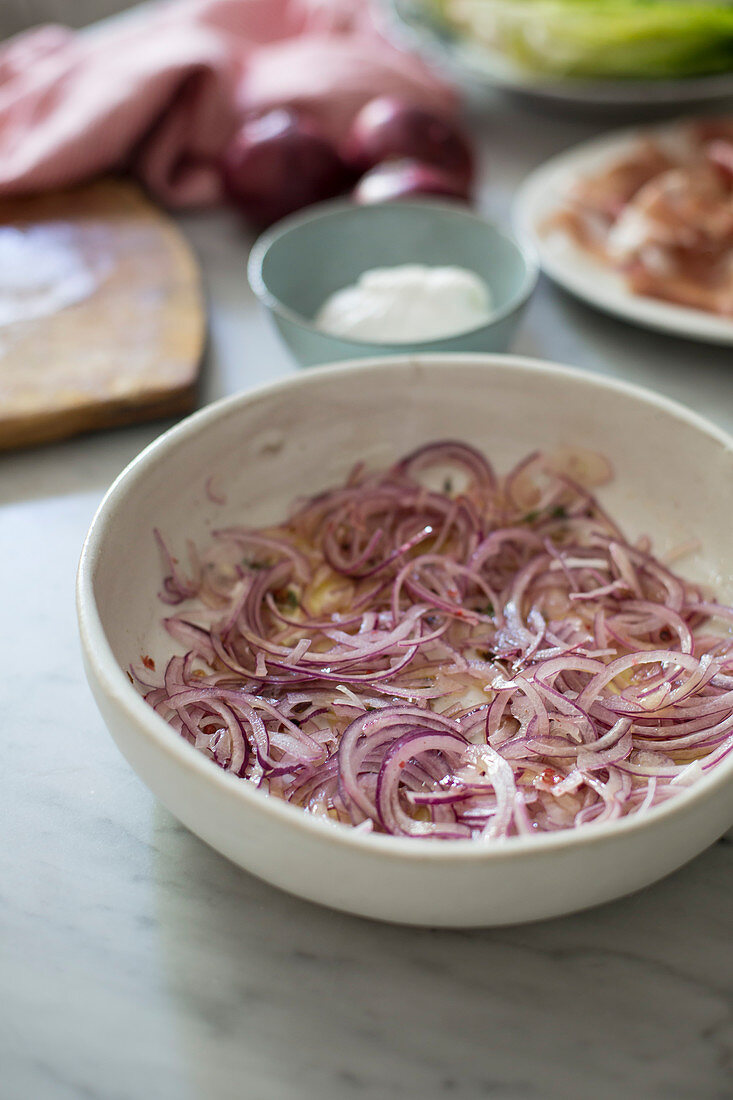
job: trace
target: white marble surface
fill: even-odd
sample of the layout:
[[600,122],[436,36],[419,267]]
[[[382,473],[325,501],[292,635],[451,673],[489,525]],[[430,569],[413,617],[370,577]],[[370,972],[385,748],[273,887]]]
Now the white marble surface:
[[[733,833],[672,877],[636,896],[587,913],[538,925],[481,932],[430,932],[383,926],[329,912],[286,896],[234,868],[178,825],[154,800],[113,747],[83,680],[73,606],[74,571],[84,533],[102,494],[118,471],[164,426],[159,424],[100,435],[0,459],[0,557],[4,577],[0,691],[4,720],[0,782],[0,1097],[4,1100],[371,1100],[613,1098],[640,1100],[723,1100],[733,1094]],[[587,309],[543,282],[533,300],[514,349],[641,382],[682,401],[733,430],[732,353],[638,331]],[[207,400],[287,373],[295,368],[258,312],[245,283],[246,240],[226,213],[188,218],[183,223],[202,260],[213,317],[202,398]],[[484,211],[505,220],[514,187],[528,168],[599,127],[537,116],[503,105],[477,124],[485,143]]]

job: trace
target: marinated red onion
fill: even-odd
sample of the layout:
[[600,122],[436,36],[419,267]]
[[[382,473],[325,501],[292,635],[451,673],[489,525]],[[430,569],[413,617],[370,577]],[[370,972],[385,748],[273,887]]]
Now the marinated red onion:
[[654,558],[646,541],[630,543],[588,490],[611,476],[607,461],[590,453],[531,454],[500,480],[480,452],[461,442],[443,441],[419,448],[384,473],[355,468],[347,482],[297,505],[286,523],[265,529],[223,528],[203,555],[189,545],[190,566],[185,573],[156,531],[167,569],[160,598],[186,607],[164,620],[169,633],[187,652],[170,658],[160,683],[150,683],[150,657],[135,672],[149,702],[182,736],[222,768],[312,813],[363,829],[410,837],[498,839],[571,828],[647,812],[714,767],[733,749],[733,609],[720,604]]

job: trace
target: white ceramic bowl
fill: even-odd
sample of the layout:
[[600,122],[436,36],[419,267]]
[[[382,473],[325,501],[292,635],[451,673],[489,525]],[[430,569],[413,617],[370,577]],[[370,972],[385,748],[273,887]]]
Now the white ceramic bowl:
[[[235,522],[258,523],[280,519],[293,498],[335,483],[359,458],[381,466],[420,443],[441,437],[459,437],[484,449],[501,471],[531,450],[570,442],[599,449],[613,457],[617,476],[601,498],[632,536],[650,532],[660,553],[697,535],[703,547],[688,564],[687,574],[713,583],[720,597],[733,601],[733,558],[729,526],[733,507],[733,439],[680,406],[638,388],[574,370],[508,356],[453,356],[369,360],[302,373],[278,384],[221,401],[190,417],[149,446],[114,483],[97,513],[83,549],[78,578],[78,610],[87,676],[106,723],[132,766],[167,807],[196,834],[245,869],[292,893],[339,909],[384,920],[438,926],[477,926],[525,921],[574,911],[636,890],[675,869],[716,839],[733,822],[733,758],[645,817],[489,845],[474,841],[431,842],[364,834],[317,819],[230,776],[183,741],[140,697],[124,670],[146,652],[161,666],[173,645],[159,623],[165,608],[156,601],[162,570],[151,531],[157,525],[175,549],[183,549],[186,537],[205,542],[209,528]],[[208,500],[204,485],[211,474],[228,498],[225,507]]]

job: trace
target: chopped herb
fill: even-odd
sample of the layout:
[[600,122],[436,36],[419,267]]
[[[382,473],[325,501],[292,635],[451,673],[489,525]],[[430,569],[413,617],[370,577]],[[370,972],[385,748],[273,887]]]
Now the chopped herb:
[[286,607],[290,610],[296,610],[299,606],[299,599],[297,593],[291,588],[289,588],[286,593],[283,601]]
[[532,510],[525,515],[522,519],[521,522],[531,523],[535,522],[538,518],[541,513],[537,510]]
[[565,506],[559,505],[553,508],[550,514],[552,519],[567,519],[568,517],[567,512]]
[[488,601],[485,606],[481,609],[481,613],[488,615],[493,615],[495,610],[493,603],[494,602]]
[[453,486],[452,479],[449,477],[444,480],[443,485],[443,492],[447,494],[451,493],[453,490]]
[[269,568],[269,563],[266,562],[254,561],[244,558],[241,563],[244,566],[253,571],[261,570]]

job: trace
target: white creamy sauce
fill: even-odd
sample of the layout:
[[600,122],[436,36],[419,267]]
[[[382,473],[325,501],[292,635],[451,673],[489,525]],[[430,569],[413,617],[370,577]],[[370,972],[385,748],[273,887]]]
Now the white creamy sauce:
[[0,326],[47,316],[89,297],[96,289],[99,279],[80,253],[71,236],[69,227],[62,224],[49,223],[21,228],[7,225],[0,227]]
[[356,284],[344,288],[329,296],[316,315],[315,322],[323,331],[333,335],[370,342],[405,343],[445,338],[469,331],[489,321],[492,311],[491,293],[485,282],[473,272],[456,266],[429,266],[413,263],[368,270],[361,275]]

